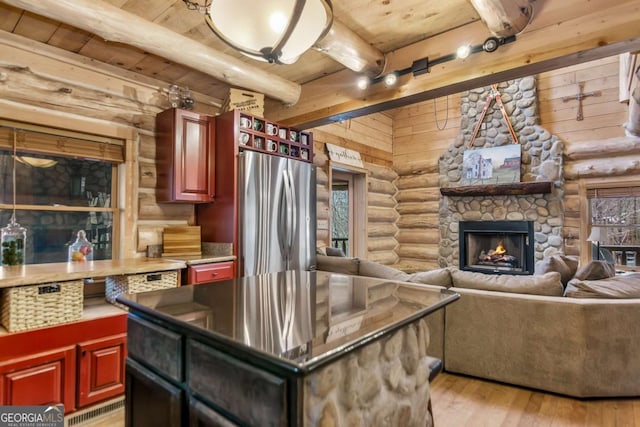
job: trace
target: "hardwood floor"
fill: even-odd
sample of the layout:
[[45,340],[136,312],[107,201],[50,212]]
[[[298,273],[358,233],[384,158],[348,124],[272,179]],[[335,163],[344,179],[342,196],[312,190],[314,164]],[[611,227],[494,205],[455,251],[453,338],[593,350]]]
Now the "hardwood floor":
[[640,399],[635,398],[613,399],[576,399],[457,375],[442,373],[437,376],[431,388],[435,427],[489,427],[534,426],[539,427],[550,426],[559,427],[563,426],[626,427],[640,426]]
[[[431,389],[435,427],[544,427],[548,426],[559,427],[579,426],[600,427],[640,427],[640,399],[591,399],[581,400],[452,374],[442,373],[434,380]],[[85,427],[124,427],[124,408],[112,414],[81,425]]]

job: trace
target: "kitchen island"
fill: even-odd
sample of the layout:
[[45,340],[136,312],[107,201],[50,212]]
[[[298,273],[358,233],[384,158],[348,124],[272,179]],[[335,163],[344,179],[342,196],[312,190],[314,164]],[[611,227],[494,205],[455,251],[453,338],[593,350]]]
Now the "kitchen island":
[[429,359],[425,352],[430,338],[424,317],[456,300],[459,295],[440,287],[321,272],[289,271],[214,283],[122,296],[117,301],[129,306],[126,421],[129,426],[208,425],[295,426],[302,425],[431,425],[429,389]]

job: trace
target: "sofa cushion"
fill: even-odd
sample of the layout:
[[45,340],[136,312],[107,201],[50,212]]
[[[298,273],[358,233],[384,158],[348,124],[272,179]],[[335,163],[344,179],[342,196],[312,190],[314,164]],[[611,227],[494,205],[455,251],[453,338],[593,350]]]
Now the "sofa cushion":
[[329,256],[323,255],[317,255],[317,269],[319,270],[350,275],[359,275],[359,258]]
[[594,260],[590,262],[586,265],[578,270],[573,278],[580,280],[597,280],[610,278],[615,276],[615,266],[605,261]]
[[559,254],[545,258],[537,263],[535,266],[535,274],[539,275],[554,271],[560,273],[563,286],[566,286],[569,281],[573,278],[577,270],[579,261],[577,257],[567,256]]
[[419,283],[446,287],[448,288],[452,286],[451,274],[448,268],[441,268],[441,269],[419,272],[410,275],[408,279],[409,282]]
[[409,274],[397,269],[375,262],[369,260],[361,259],[359,263],[359,275],[363,276],[374,277],[390,280],[403,281],[408,281]]
[[587,280],[573,279],[569,282],[565,291],[565,296],[577,298],[640,298],[640,273],[630,273],[632,274],[621,275],[606,279],[596,280]]
[[451,269],[452,283],[454,287],[495,291],[528,294],[554,296],[562,296],[564,288],[560,279],[560,273],[556,272],[550,272],[540,275],[532,275],[528,276],[516,275],[506,275],[488,274]]

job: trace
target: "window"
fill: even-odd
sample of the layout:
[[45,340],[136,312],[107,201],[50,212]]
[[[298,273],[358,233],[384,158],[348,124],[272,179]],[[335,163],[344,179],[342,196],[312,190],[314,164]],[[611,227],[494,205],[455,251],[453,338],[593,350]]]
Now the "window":
[[16,221],[27,230],[25,263],[32,264],[55,262],[66,262],[68,258],[68,245],[74,242],[78,231],[84,230],[88,239],[94,244],[94,260],[114,258],[114,233],[117,229],[117,207],[116,202],[117,166],[122,160],[122,142],[94,136],[40,128],[29,125],[17,125],[0,122],[0,227],[9,224],[14,206],[14,173],[15,177],[15,203]]
[[351,232],[353,223],[350,210],[353,203],[353,189],[349,190],[352,185],[351,175],[334,173],[333,177],[331,195],[331,245],[337,248],[341,248],[345,255],[350,255],[350,237],[354,234]]
[[603,259],[616,264],[620,268],[633,268],[640,265],[640,186],[629,186],[623,187],[594,188],[586,190],[589,208],[589,230],[592,241],[592,259]]
[[366,190],[367,186],[366,179],[366,171],[341,165],[337,166],[334,162],[330,167],[331,173],[331,246],[341,248],[346,256],[367,257],[367,249]]

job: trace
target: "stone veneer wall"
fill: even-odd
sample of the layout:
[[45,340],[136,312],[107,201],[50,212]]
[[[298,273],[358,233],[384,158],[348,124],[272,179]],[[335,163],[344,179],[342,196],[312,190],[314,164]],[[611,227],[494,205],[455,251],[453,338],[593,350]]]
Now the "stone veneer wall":
[[[459,265],[459,245],[458,224],[459,220],[534,220],[536,261],[563,250],[562,238],[564,181],[562,176],[563,142],[538,125],[536,81],[533,76],[501,83],[498,88],[507,112],[521,147],[521,181],[551,181],[555,183],[552,193],[516,196],[441,197],[439,210],[440,232],[441,237],[438,262],[441,267]],[[461,133],[439,160],[439,187],[455,187],[461,185],[463,156],[491,89],[486,86],[463,93],[461,100]],[[485,127],[480,131],[471,149],[494,147],[512,143],[509,131],[499,108],[494,100],[488,110],[484,120]]]
[[433,425],[430,402],[429,381],[429,363],[426,352],[429,342],[429,330],[425,320],[421,319],[401,329],[390,336],[371,343],[343,358],[321,369],[305,378],[304,389],[305,426],[337,426],[352,427],[375,426],[413,426],[428,427]]

